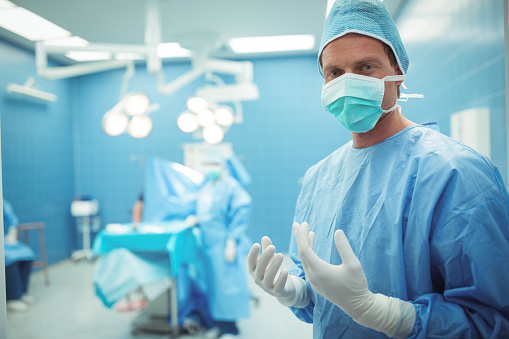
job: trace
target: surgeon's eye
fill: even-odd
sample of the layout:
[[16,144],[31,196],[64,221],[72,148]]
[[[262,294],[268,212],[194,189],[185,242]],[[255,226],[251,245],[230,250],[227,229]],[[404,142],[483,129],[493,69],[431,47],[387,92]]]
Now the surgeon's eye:
[[364,72],[368,72],[373,71],[375,67],[373,66],[375,65],[367,64],[363,66],[362,69]]
[[330,81],[331,80],[340,76],[341,76],[342,73],[338,70],[332,70],[328,72],[327,77]]

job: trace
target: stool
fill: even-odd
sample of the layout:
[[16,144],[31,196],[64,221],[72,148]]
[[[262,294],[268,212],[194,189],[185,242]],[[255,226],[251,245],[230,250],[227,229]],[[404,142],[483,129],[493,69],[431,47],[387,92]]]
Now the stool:
[[45,281],[45,285],[48,286],[50,285],[47,264],[47,259],[45,245],[43,230],[45,224],[41,222],[37,222],[33,223],[22,223],[17,225],[18,233],[18,240],[21,240],[22,233],[24,233],[23,242],[29,246],[29,230],[37,230],[38,235],[40,252],[41,256],[41,260],[37,261],[33,261],[32,266],[35,267],[42,267],[44,275]]

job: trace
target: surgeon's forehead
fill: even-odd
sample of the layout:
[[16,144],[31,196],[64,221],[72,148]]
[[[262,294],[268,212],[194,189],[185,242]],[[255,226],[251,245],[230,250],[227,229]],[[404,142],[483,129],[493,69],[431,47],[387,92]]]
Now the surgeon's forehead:
[[332,41],[324,47],[321,56],[322,66],[324,70],[332,63],[335,64],[339,62],[353,62],[359,60],[368,58],[375,59],[389,59],[385,52],[385,44],[376,38],[354,33],[350,33]]

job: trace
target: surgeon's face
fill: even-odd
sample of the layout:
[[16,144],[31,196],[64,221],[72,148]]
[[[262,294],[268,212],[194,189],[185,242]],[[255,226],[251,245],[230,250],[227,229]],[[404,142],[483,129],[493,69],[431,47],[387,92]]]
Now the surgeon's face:
[[[331,42],[323,49],[321,59],[325,83],[330,81],[346,73],[351,73],[373,77],[380,79],[390,75],[402,74],[398,67],[394,68],[391,64],[388,56],[385,52],[383,43],[377,39],[363,35],[357,34],[348,34]],[[401,84],[401,81],[397,82],[385,82],[385,92],[381,107],[384,109],[388,109],[394,105],[397,97],[397,86]]]

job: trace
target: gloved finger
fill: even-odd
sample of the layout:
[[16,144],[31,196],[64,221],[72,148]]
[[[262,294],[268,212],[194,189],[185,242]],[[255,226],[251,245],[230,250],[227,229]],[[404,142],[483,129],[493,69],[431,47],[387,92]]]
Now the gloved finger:
[[279,275],[276,282],[274,284],[274,290],[276,293],[280,293],[283,291],[287,281],[288,277],[288,270],[284,268]]
[[274,255],[275,251],[275,247],[273,245],[269,245],[265,251],[263,251],[257,263],[256,268],[254,273],[254,277],[256,281],[261,281],[264,277],[267,266]]
[[310,233],[309,231],[309,244],[311,249],[313,249],[314,245],[315,237],[315,233],[311,231]]
[[265,251],[267,247],[271,245],[272,243],[270,238],[266,236],[265,235],[262,239],[261,243],[262,245],[262,251]]
[[251,248],[249,253],[247,257],[248,269],[250,274],[252,274],[255,270],[258,259],[258,255],[260,250],[260,244],[256,243],[251,247]]
[[293,229],[299,252],[303,251],[308,248],[309,248],[309,237],[308,235],[309,231],[306,231],[305,224],[299,225],[298,223],[294,223],[293,225]]
[[263,285],[268,289],[272,289],[274,284],[274,280],[279,269],[280,268],[283,261],[283,255],[280,253],[278,253],[269,265],[267,269],[263,278]]
[[343,230],[337,230],[334,235],[334,238],[337,249],[344,264],[349,265],[358,263],[359,261],[357,257],[353,251],[349,242]]

